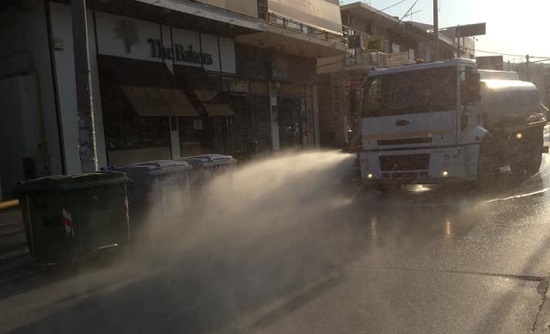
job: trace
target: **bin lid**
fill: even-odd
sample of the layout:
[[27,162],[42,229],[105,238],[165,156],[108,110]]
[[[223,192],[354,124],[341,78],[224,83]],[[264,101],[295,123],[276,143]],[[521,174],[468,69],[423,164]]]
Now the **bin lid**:
[[220,165],[225,165],[234,164],[238,161],[229,155],[215,154],[203,154],[205,155],[200,155],[185,157],[181,158],[180,161],[184,161],[189,163],[193,166],[198,167],[206,167]]
[[116,184],[126,184],[130,182],[130,180],[124,173],[113,171],[109,171],[107,172],[100,172],[84,173],[64,175],[57,175],[47,176],[22,182],[17,186],[16,191],[20,193],[40,191],[57,190],[74,190],[88,188],[98,186]]
[[193,168],[192,166],[186,162],[182,161],[168,160],[154,160],[156,161],[151,161],[135,163],[130,165],[117,167],[110,167],[114,170],[126,172],[127,174],[131,174],[142,173],[152,175],[156,175],[168,173],[181,172],[186,171]]

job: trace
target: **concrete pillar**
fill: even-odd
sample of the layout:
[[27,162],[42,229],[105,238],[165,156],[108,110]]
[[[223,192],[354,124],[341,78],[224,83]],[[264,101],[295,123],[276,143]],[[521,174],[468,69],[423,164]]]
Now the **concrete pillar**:
[[316,148],[320,148],[320,135],[319,116],[319,104],[318,97],[319,99],[318,91],[318,87],[313,85],[312,90],[312,96],[314,123],[314,130],[315,146]]
[[277,98],[278,94],[278,90],[270,80],[268,85],[269,91],[270,109],[270,113],[272,145],[272,150],[275,152],[280,150],[280,144],[279,131],[278,118],[279,114],[278,109],[279,108]]
[[181,150],[180,143],[179,130],[178,121],[177,117],[169,117],[170,136],[171,146],[171,157],[175,160],[181,158]]
[[74,55],[77,103],[77,111],[79,118],[79,150],[82,172],[88,172],[97,171],[99,168],[97,156],[97,147],[92,96],[89,53],[86,5],[86,0],[76,0],[71,2]]

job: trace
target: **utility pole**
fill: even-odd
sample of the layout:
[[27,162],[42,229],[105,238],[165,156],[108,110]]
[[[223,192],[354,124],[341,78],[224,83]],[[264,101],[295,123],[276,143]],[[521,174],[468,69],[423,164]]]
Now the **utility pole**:
[[77,107],[77,112],[79,119],[79,150],[82,172],[92,172],[98,170],[98,165],[94,116],[92,99],[91,81],[89,59],[88,36],[86,9],[86,0],[71,0],[74,55],[75,72]]
[[527,53],[526,58],[526,81],[530,81],[530,72],[529,63],[530,57]]
[[460,58],[461,54],[460,47],[460,25],[456,25],[458,26],[455,29],[455,37],[457,41],[457,58]]
[[433,0],[433,21],[434,37],[433,35],[434,41],[434,48],[435,50],[434,55],[434,59],[432,60],[436,61],[439,60],[439,35],[438,14],[438,0]]

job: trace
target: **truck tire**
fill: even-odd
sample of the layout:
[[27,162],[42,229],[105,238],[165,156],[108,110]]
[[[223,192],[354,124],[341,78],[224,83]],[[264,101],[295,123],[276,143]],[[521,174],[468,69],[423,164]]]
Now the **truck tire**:
[[542,160],[542,153],[539,151],[532,151],[521,161],[510,164],[510,168],[515,175],[521,177],[528,177],[533,175],[539,171]]
[[493,153],[494,152],[494,148],[490,139],[488,138],[483,141],[480,148],[478,168],[478,184],[483,187],[491,185],[495,180],[500,170],[500,169],[497,163],[497,160]]
[[533,153],[531,157],[527,157],[525,160],[511,164],[510,167],[513,173],[518,177],[528,177],[533,175],[538,172],[542,159],[541,153]]
[[541,143],[540,147],[537,145],[532,152],[528,158],[525,162],[525,169],[526,173],[530,176],[533,175],[539,171],[542,160],[542,148],[543,144]]
[[542,129],[534,129],[530,135],[528,149],[525,149],[526,154],[522,159],[516,162],[510,164],[510,168],[515,175],[521,177],[528,177],[533,175],[539,171],[542,160],[543,138]]

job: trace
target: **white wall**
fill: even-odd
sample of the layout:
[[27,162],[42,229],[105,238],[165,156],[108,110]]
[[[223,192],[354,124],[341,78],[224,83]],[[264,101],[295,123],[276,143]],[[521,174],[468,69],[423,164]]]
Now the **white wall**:
[[56,66],[60,107],[64,141],[64,145],[67,173],[77,173],[81,172],[78,143],[79,143],[78,117],[77,115],[75,82],[74,65],[74,55],[72,47],[72,36],[70,7],[51,2],[52,33],[55,41],[63,44],[63,50],[55,51],[54,55]]
[[[0,49],[0,56],[4,56],[25,51],[25,45],[24,32],[20,20],[21,14],[13,9],[9,9],[0,13],[0,39],[3,43]],[[1,63],[0,67],[3,67]]]
[[[0,133],[7,137],[2,139],[3,143],[8,145],[0,153],[0,161],[11,170],[4,169],[4,174],[0,172],[4,189],[8,194],[14,189],[7,189],[23,176],[22,158],[34,158],[38,176],[49,174],[58,174],[62,172],[62,165],[59,145],[54,94],[46,24],[45,6],[43,1],[37,1],[35,6],[22,12],[12,8],[4,10],[0,15],[0,58],[0,74],[2,81],[0,88],[0,116],[2,120],[2,129]],[[40,114],[43,115],[44,142],[41,133]]]
[[26,50],[32,54],[34,67],[37,72],[38,79],[40,86],[40,100],[42,112],[44,116],[43,123],[49,161],[48,165],[50,174],[61,174],[63,169],[62,165],[61,152],[59,144],[59,136],[55,103],[54,86],[52,75],[47,32],[45,6],[42,0],[36,7],[26,12],[22,23],[25,34],[25,38]]
[[9,194],[14,190],[17,180],[23,179],[22,164],[22,160],[24,156],[24,145],[22,133],[23,133],[21,114],[21,108],[18,87],[18,78],[9,78],[0,80],[0,96],[2,119],[0,123],[0,179],[2,186],[3,198],[10,197]]

